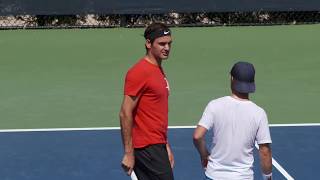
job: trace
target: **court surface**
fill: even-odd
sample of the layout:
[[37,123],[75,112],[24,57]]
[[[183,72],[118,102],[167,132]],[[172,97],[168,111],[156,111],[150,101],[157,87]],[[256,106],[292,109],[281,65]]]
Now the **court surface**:
[[[123,95],[123,84],[125,73],[145,52],[142,28],[115,28],[108,29],[23,30],[0,31],[0,47],[1,51],[0,68],[0,180],[7,180],[115,180],[128,179],[119,167],[122,156],[122,147],[118,128],[109,128],[119,126],[118,114]],[[268,115],[269,123],[278,125],[271,128],[274,160],[279,164],[274,166],[274,179],[284,179],[289,178],[308,180],[318,176],[319,166],[319,124],[320,60],[320,25],[301,25],[297,26],[269,26],[178,28],[172,28],[173,36],[172,51],[169,58],[163,65],[170,83],[169,112],[169,140],[175,153],[176,165],[174,170],[176,179],[187,180],[201,179],[203,175],[198,156],[192,142],[192,129],[185,127],[196,125],[206,105],[210,100],[230,94],[230,81],[229,70],[236,61],[243,60],[251,62],[255,65],[257,90],[251,97],[252,101],[265,109]],[[312,123],[318,126],[292,126],[293,123]],[[256,176],[260,178],[260,169],[255,168]],[[279,124],[289,124],[284,127]]]
[[[118,128],[88,128],[86,129],[66,129],[12,130],[2,130],[0,134],[0,142],[1,146],[0,151],[0,169],[1,179],[8,180],[74,180],[86,180],[90,179],[101,180],[122,180],[131,179],[122,172],[120,167],[120,163],[122,156],[122,146],[120,136],[120,132]],[[274,179],[299,179],[310,180],[314,179],[317,175],[318,162],[320,161],[319,151],[320,147],[320,124],[308,124],[306,125],[273,125],[271,128],[273,156],[273,169]],[[195,180],[203,178],[203,172],[200,167],[200,163],[198,155],[192,143],[192,134],[194,129],[191,127],[171,127],[169,131],[169,138],[175,157],[175,166],[174,171],[175,179],[186,180]],[[254,164],[255,179],[260,179],[261,174],[257,157],[257,151],[255,151],[256,160]]]

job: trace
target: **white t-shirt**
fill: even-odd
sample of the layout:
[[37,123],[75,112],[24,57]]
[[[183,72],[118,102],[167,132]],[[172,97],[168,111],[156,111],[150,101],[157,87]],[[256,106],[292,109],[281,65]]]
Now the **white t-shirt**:
[[208,130],[212,128],[213,132],[212,145],[210,152],[209,160],[205,174],[209,177],[215,180],[253,180],[253,170],[252,170],[254,158],[253,157],[253,152],[255,141],[259,144],[269,143],[273,142],[271,140],[267,116],[264,110],[251,101],[247,100],[239,100],[229,96],[224,97],[213,100],[208,104],[198,125],[202,126]]

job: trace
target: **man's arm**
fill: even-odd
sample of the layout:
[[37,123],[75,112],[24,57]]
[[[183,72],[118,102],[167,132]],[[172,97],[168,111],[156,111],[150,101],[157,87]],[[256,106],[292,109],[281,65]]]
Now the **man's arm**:
[[260,144],[259,147],[259,151],[261,166],[263,174],[265,180],[271,180],[272,178],[272,154],[270,144]]
[[169,159],[171,167],[172,169],[174,166],[174,158],[173,153],[169,144],[168,142],[166,145],[166,147],[168,154]]
[[207,167],[208,159],[209,154],[207,149],[205,139],[205,135],[207,131],[207,129],[203,127],[198,125],[194,132],[193,136],[193,140],[194,144],[200,155],[201,161],[203,168],[205,168]]
[[124,148],[124,155],[121,163],[122,167],[127,174],[131,175],[134,165],[134,149],[132,143],[132,137],[133,117],[132,112],[136,106],[138,99],[137,97],[133,97],[125,95],[122,104],[121,109],[119,114],[121,130],[122,140]]

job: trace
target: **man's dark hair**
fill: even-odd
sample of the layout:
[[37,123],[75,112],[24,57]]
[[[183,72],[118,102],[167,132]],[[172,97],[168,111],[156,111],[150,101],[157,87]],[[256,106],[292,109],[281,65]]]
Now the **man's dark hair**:
[[145,39],[149,39],[151,43],[153,43],[155,39],[160,37],[165,36],[171,35],[171,32],[168,26],[163,23],[157,22],[155,23],[153,23],[147,27],[144,33],[144,35]]

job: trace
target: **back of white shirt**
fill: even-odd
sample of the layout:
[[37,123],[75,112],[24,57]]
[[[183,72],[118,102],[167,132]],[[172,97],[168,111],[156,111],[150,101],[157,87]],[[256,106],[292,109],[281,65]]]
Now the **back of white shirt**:
[[254,144],[256,140],[258,144],[271,143],[271,140],[268,123],[267,116],[264,110],[251,101],[247,100],[239,100],[230,96],[226,96],[212,101],[208,104],[198,125],[202,126],[209,130],[212,128],[213,132],[212,146],[206,172],[205,172],[207,176],[213,179],[224,180],[240,180],[253,179],[253,171],[252,169],[254,160],[253,155]]

